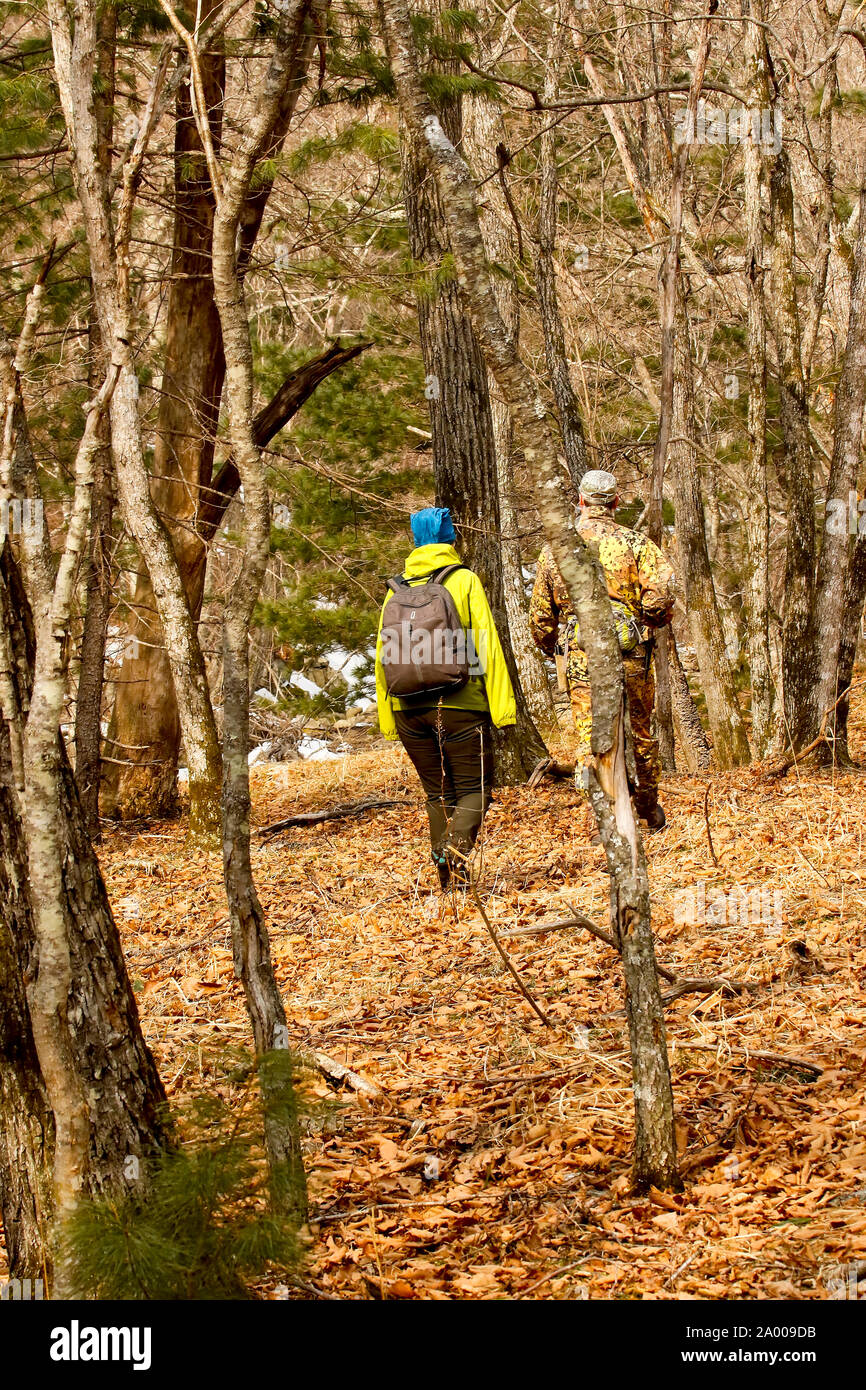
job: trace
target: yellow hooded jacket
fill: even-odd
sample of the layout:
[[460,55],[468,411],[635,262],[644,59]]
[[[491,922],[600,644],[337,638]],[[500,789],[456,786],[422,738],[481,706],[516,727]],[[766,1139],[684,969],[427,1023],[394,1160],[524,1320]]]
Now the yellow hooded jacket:
[[[490,713],[493,724],[498,728],[516,723],[515,697],[495,623],[481,582],[471,570],[461,568],[445,578],[444,585],[453,599],[463,627],[481,635],[475,646],[485,661],[484,676],[472,676],[462,689],[442,699],[442,707],[476,710]],[[416,548],[408,557],[402,574],[410,581],[420,582],[436,571],[461,562],[455,548],[451,544],[435,543]],[[393,740],[397,738],[394,710],[403,708],[403,702],[388,695],[381,658],[382,646],[381,634],[385,609],[392,595],[390,589],[383,605],[377,638],[375,671],[378,715],[380,730],[386,739]],[[416,699],[412,704],[413,710],[419,707]]]

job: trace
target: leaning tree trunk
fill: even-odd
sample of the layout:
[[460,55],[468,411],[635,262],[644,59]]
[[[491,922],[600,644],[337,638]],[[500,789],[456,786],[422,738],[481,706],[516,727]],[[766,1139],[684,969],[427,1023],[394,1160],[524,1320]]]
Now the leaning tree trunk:
[[[144,1040],[120,942],[70,766],[61,745],[60,774],[65,929],[69,940],[72,974],[68,1011],[76,1070],[88,1092],[90,1125],[87,1188],[92,1193],[126,1190],[140,1178],[136,1160],[165,1145],[169,1138],[166,1097],[152,1056]],[[29,893],[26,841],[18,804],[9,733],[9,690],[6,686],[0,735],[0,1206],[12,1276],[38,1278],[51,1260],[46,1241],[52,1218],[51,1175],[54,1124],[36,1057],[24,983],[32,973],[35,937]],[[30,611],[15,558],[7,541],[0,559],[0,620],[11,654],[14,697],[20,707],[29,698],[34,652]]]
[[540,398],[498,311],[481,236],[472,175],[432,109],[421,84],[411,24],[405,0],[380,0],[380,10],[390,54],[408,145],[427,156],[450,227],[458,278],[487,362],[512,413],[528,465],[535,478],[538,504],[552,552],[575,605],[585,639],[591,685],[593,762],[589,769],[590,795],[609,863],[611,922],[621,950],[626,983],[636,1125],[634,1176],[636,1186],[671,1185],[677,1181],[672,1092],[650,920],[649,888],[643,848],[628,789],[622,666],[603,575],[578,535],[558,456]]
[[[442,271],[452,255],[448,224],[425,147],[410,139],[402,140],[403,184],[411,253],[416,263],[424,267],[430,281],[419,290],[418,307],[420,334],[430,408],[437,504],[449,507],[460,534],[464,560],[483,582],[500,636],[517,701],[517,724],[496,735],[496,779],[505,785],[523,782],[547,750],[532,720],[520,681],[509,636],[500,539],[501,525],[495,444],[485,361],[457,282]],[[452,103],[442,116],[457,140],[461,124],[460,103]]]

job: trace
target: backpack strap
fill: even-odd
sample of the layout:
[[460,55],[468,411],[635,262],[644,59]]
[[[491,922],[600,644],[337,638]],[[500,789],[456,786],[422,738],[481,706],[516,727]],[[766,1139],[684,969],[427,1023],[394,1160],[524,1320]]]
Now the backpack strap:
[[430,572],[427,576],[418,577],[422,582],[414,586],[409,579],[404,575],[395,576],[387,580],[387,586],[392,592],[396,592],[399,587],[420,587],[432,582],[441,583],[451,574],[460,569],[467,568],[461,563],[453,563],[438,570]]
[[442,569],[433,572],[426,578],[425,583],[434,582],[440,584],[453,573],[458,570],[466,568],[463,564],[458,562],[444,567]]

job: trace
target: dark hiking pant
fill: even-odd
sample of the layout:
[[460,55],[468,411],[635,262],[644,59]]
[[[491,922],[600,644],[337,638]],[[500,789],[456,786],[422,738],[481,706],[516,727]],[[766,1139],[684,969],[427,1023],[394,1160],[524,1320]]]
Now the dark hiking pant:
[[449,850],[455,849],[457,863],[473,849],[491,796],[493,764],[491,725],[489,716],[478,711],[435,707],[416,711],[395,711],[397,734],[420,778],[426,796],[433,860],[441,870],[450,860]]

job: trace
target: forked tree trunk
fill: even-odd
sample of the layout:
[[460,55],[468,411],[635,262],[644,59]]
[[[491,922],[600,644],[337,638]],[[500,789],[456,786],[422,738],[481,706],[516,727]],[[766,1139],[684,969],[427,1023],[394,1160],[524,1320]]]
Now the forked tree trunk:
[[[106,753],[118,761],[106,764],[102,784],[102,814],[123,819],[144,816],[169,816],[176,810],[180,725],[177,701],[150,577],[146,570],[138,575],[131,607],[128,649],[121,669]],[[198,508],[192,520],[196,535],[179,531],[175,537],[175,552],[193,618],[197,624],[201,613],[209,546],[239,485],[239,475],[231,456],[198,492]],[[344,346],[338,341],[291,373],[269,403],[254,418],[254,436],[258,447],[264,448],[288,422],[323,380],[369,347],[368,342]],[[219,353],[222,358],[222,339],[220,334]],[[177,543],[180,533],[187,539]]]
[[[460,534],[463,560],[481,579],[493,613],[514,688],[517,705],[517,724],[496,734],[496,780],[507,785],[523,782],[547,750],[532,720],[521,685],[510,640],[503,577],[498,479],[486,363],[456,282],[441,270],[452,256],[449,228],[426,147],[410,139],[402,140],[403,186],[411,253],[417,265],[426,267],[430,280],[418,295],[420,338],[426,376],[433,441],[433,462],[437,504],[449,507]],[[451,104],[442,116],[457,140],[461,123],[460,104]]]
[[572,505],[543,406],[498,311],[480,231],[473,178],[433,110],[422,88],[406,0],[380,0],[380,9],[408,143],[416,151],[426,150],[447,218],[459,282],[487,362],[511,410],[529,469],[535,478],[539,509],[552,551],[576,609],[586,644],[592,696],[592,764],[589,770],[589,790],[608,860],[612,925],[622,952],[633,1068],[636,1126],[634,1177],[637,1186],[674,1184],[677,1180],[672,1091],[650,921],[649,889],[643,848],[628,789],[622,666],[603,576],[576,532]]

